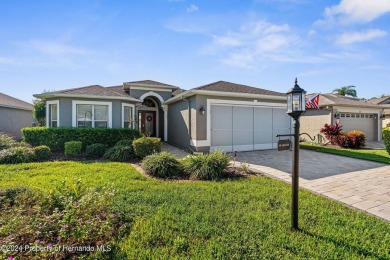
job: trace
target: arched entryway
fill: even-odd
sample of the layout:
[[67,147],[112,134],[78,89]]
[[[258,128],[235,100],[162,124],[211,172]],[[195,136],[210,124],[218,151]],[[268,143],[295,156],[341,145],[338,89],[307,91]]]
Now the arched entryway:
[[159,136],[159,107],[158,102],[151,97],[148,97],[143,100],[142,104],[138,109],[138,117],[139,129],[142,133],[146,135],[146,136],[157,137]]

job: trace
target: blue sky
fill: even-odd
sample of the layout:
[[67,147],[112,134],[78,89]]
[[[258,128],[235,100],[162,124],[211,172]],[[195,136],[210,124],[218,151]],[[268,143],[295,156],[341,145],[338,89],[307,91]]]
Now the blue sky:
[[286,92],[292,85],[297,76],[300,86],[310,93],[318,92],[326,93],[345,85],[356,85],[359,97],[368,98],[390,93],[390,0],[348,0],[326,1],[294,0],[213,0],[201,1],[179,0],[87,1],[16,1],[0,1],[0,91],[27,101],[32,101],[32,94],[40,93],[44,90],[58,90],[95,84],[106,86],[118,85],[122,82],[149,79],[171,84],[187,89],[220,80],[224,80],[277,91]]

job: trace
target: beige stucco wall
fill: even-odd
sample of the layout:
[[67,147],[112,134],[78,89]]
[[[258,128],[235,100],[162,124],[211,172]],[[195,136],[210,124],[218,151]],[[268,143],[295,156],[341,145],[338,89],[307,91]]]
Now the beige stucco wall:
[[[317,134],[320,134],[320,129],[324,127],[325,123],[331,124],[332,122],[331,110],[316,110],[312,109],[314,110],[307,110],[303,116],[302,115],[300,119],[301,125],[301,133],[307,133],[313,137],[316,137],[316,142],[317,140]],[[308,137],[303,135],[302,138],[304,138],[308,141],[311,141]]]
[[21,139],[22,137],[21,129],[25,127],[29,127],[32,126],[32,122],[33,118],[32,111],[25,110],[13,108],[10,108],[0,107],[0,132],[4,132],[13,136],[17,139]]

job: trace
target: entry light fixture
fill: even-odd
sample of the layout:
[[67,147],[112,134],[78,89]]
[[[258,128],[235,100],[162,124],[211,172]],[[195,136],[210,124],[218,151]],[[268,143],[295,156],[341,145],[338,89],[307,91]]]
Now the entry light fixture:
[[206,111],[204,107],[205,106],[201,106],[199,110],[199,112],[203,115],[204,115]]
[[340,113],[335,113],[334,116],[336,119],[340,119]]
[[386,119],[386,115],[384,114],[382,114],[380,118],[383,120],[385,120]]

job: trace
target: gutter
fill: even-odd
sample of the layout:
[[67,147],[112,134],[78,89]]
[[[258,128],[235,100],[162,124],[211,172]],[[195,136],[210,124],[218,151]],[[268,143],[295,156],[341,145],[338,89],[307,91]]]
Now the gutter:
[[84,95],[66,94],[35,94],[34,97],[39,98],[43,98],[62,97],[70,97],[79,98],[98,99],[103,99],[126,100],[136,102],[142,102],[141,100],[130,97],[109,96],[104,96],[88,95]]

